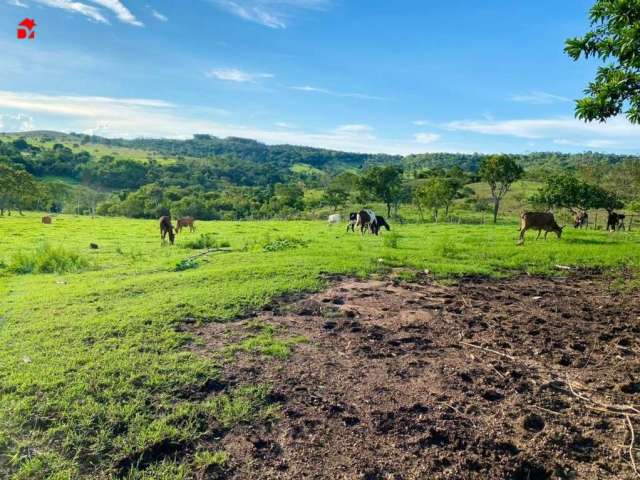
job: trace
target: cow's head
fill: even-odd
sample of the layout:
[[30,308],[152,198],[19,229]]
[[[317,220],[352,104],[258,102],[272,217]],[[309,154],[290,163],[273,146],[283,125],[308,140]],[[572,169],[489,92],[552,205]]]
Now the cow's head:
[[556,227],[555,230],[554,230],[557,235],[558,239],[560,239],[562,234],[563,228],[566,226],[558,226],[556,223]]

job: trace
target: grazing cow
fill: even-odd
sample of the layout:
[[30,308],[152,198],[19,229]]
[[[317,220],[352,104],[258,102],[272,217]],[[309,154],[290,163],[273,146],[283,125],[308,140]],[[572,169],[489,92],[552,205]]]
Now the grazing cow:
[[195,220],[194,218],[190,216],[186,216],[181,218],[177,220],[176,229],[176,234],[180,233],[182,229],[182,228],[189,227],[189,231],[191,232],[195,231]]
[[162,216],[159,220],[160,230],[162,243],[165,243],[167,234],[171,245],[175,244],[174,243],[175,236],[174,233],[174,228],[171,222],[171,216]]
[[94,243],[90,243],[90,248],[93,249],[99,249],[99,248],[98,244]]
[[328,216],[328,223],[329,225],[333,224],[337,224],[341,222],[341,218],[342,218],[340,214],[333,214]]
[[574,219],[574,227],[577,228],[581,228],[585,227],[585,229],[588,225],[588,213],[585,211],[580,211],[575,214]]
[[357,222],[357,212],[351,212],[349,215],[349,221],[347,225],[347,233],[350,229],[353,233]]
[[627,217],[623,214],[619,214],[611,210],[608,210],[607,231],[614,231],[620,229],[624,229],[624,219]]
[[545,233],[544,237],[546,241],[548,232],[555,232],[560,239],[564,227],[560,227],[556,222],[552,213],[532,212],[524,212],[521,214],[520,237],[518,244],[524,244],[525,232],[530,229],[538,230],[538,235],[535,240],[539,239],[541,233],[544,229]]
[[385,227],[388,232],[390,229],[390,227],[383,217],[378,215],[375,221],[371,223],[371,230],[372,234],[378,235],[379,232],[381,227]]
[[364,209],[357,213],[357,217],[356,226],[360,226],[362,236],[369,229],[372,224],[376,222],[376,217],[375,213],[371,210],[367,209]]
[[49,216],[43,216],[41,220],[43,224],[52,224],[52,218]]

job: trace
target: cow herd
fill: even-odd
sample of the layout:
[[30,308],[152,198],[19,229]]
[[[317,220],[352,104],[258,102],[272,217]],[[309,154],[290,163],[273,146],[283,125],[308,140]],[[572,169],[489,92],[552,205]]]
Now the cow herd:
[[168,237],[170,244],[173,245],[175,240],[175,236],[184,228],[189,227],[190,232],[195,231],[195,219],[190,216],[179,218],[177,221],[176,227],[174,227],[171,221],[171,217],[168,215],[160,217],[159,222],[161,239],[162,243],[166,243],[166,238]]
[[[358,212],[351,212],[349,215],[349,219],[347,225],[347,231],[355,232],[355,228],[359,226],[362,236],[368,231],[375,235],[379,235],[381,228],[385,228],[388,232],[391,229],[390,226],[382,216],[375,214],[372,210],[364,209]],[[341,214],[333,214],[328,217],[328,225],[339,224],[342,220]]]

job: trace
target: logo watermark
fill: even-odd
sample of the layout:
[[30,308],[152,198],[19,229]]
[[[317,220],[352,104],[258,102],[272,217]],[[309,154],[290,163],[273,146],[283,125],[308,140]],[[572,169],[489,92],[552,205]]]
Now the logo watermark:
[[34,19],[26,18],[18,24],[17,33],[17,39],[21,40],[28,39],[32,40],[35,39],[35,28],[36,24]]

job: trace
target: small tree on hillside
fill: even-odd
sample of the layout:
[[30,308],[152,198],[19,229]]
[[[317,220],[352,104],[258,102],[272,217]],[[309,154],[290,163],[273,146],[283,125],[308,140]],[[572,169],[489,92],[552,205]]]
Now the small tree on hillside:
[[486,158],[481,163],[479,172],[482,179],[488,183],[491,191],[491,197],[493,201],[493,220],[496,224],[501,201],[509,191],[513,183],[522,177],[524,172],[521,166],[517,164],[513,158],[507,155],[495,155]]
[[572,59],[595,57],[611,63],[599,68],[594,81],[589,84],[585,91],[587,96],[576,102],[576,117],[586,121],[598,120],[602,122],[623,112],[631,123],[640,123],[640,35],[638,35],[638,26],[640,22],[640,3],[636,0],[597,0],[590,11],[591,30],[582,37],[567,39],[564,50]]
[[371,195],[385,203],[387,210],[387,216],[391,216],[391,208],[398,200],[404,196],[403,181],[402,182],[403,171],[400,167],[390,165],[382,167],[377,165],[366,170],[360,180],[358,187],[364,197]]
[[447,179],[440,177],[431,177],[415,191],[415,199],[422,217],[422,209],[424,208],[432,210],[434,214],[434,219],[437,224],[438,221],[438,212],[443,208],[447,209],[451,202],[455,197],[455,190]]

